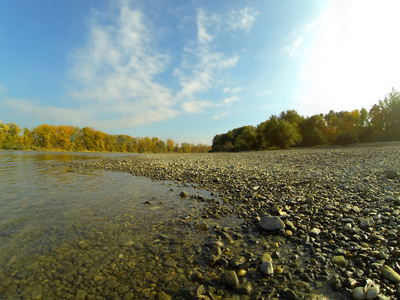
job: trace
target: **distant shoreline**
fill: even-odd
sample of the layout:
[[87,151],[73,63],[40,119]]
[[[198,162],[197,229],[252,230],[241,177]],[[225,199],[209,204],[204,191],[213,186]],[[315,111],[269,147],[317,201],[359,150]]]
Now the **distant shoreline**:
[[[282,151],[290,150],[303,149],[320,149],[353,148],[379,147],[390,146],[400,146],[400,141],[380,141],[376,142],[358,143],[343,145],[345,146],[337,145],[322,146],[306,147],[294,147]],[[100,151],[102,152],[96,151],[71,151],[60,149],[39,149],[35,150],[31,149],[0,149],[0,151],[20,151],[43,152],[52,152],[75,153],[105,153],[126,155],[133,154],[161,154],[166,155],[171,154],[175,155],[176,154],[200,154],[198,153],[183,153],[169,152],[163,153],[141,152],[142,153],[136,152],[118,152]],[[233,153],[256,152],[260,152],[279,151],[282,149],[275,149],[273,150],[262,150],[237,152],[233,152]],[[232,152],[216,152],[219,153],[230,153]]]

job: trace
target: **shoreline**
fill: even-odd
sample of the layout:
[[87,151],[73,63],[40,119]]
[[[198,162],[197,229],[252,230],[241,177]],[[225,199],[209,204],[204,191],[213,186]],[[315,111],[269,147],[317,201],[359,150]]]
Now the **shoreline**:
[[[234,252],[239,253],[243,263],[235,264],[237,257],[231,257],[223,252],[214,256],[217,261],[222,261],[222,265],[207,263],[207,268],[218,269],[219,279],[214,282],[198,280],[208,290],[199,296],[210,297],[210,289],[220,289],[234,296],[245,295],[243,299],[260,299],[268,293],[278,299],[307,299],[351,299],[353,291],[361,292],[358,288],[372,281],[376,286],[370,286],[371,293],[380,288],[380,299],[393,299],[400,296],[400,284],[389,278],[383,265],[390,266],[395,275],[400,272],[400,254],[398,237],[400,230],[400,149],[397,143],[389,146],[298,149],[240,153],[152,154],[106,159],[101,162],[77,163],[67,163],[71,169],[100,169],[110,171],[128,172],[135,176],[144,176],[156,180],[166,180],[208,190],[221,198],[222,202],[208,201],[207,206],[201,214],[204,220],[212,219],[216,221],[227,216],[236,216],[245,222],[238,228],[227,228],[223,231],[210,228],[226,248],[236,246],[237,239],[243,241]],[[266,217],[278,217],[284,225],[274,229],[265,229],[263,224]],[[243,275],[235,284],[229,284],[227,276]],[[269,261],[273,267],[271,274],[266,275],[265,261]],[[271,258],[263,261],[261,250],[269,254]],[[324,298],[316,298],[318,293]]]

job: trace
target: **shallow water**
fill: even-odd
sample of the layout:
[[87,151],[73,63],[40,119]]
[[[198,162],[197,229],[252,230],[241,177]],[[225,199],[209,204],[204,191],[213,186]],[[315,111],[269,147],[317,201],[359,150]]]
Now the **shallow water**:
[[[199,240],[197,233],[184,224],[187,220],[196,218],[204,203],[191,199],[180,199],[179,194],[183,188],[167,183],[162,183],[124,173],[95,171],[91,172],[72,172],[60,162],[83,160],[100,159],[113,154],[88,154],[6,151],[0,151],[0,299],[19,297],[30,299],[45,299],[49,297],[61,297],[93,295],[102,293],[105,297],[115,288],[112,283],[107,291],[102,287],[109,278],[123,278],[114,285],[121,286],[130,280],[126,291],[120,291],[121,294],[146,290],[147,286],[142,282],[132,282],[132,276],[140,278],[163,262],[172,253],[169,248]],[[198,194],[204,197],[211,197],[209,192],[184,187],[185,191],[192,195]],[[149,286],[160,280],[154,277],[155,271],[151,280],[145,280]]]

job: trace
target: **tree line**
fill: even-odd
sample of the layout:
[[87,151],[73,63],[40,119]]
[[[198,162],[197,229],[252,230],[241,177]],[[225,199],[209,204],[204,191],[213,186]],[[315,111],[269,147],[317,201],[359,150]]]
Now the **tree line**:
[[303,146],[334,145],[343,145],[361,142],[370,142],[379,141],[400,140],[400,93],[393,88],[392,91],[376,104],[368,111],[364,108],[359,110],[334,112],[333,110],[326,114],[319,114],[308,117],[301,116],[294,110],[289,110],[282,112],[279,116],[273,115],[267,120],[261,123],[257,126],[245,126],[231,130],[226,133],[214,135],[212,146],[212,151],[241,151],[275,149],[285,149],[290,147]]
[[194,153],[209,152],[211,148],[209,145],[184,143],[179,144],[170,139],[163,141],[156,137],[151,138],[147,137],[132,137],[128,135],[110,135],[92,128],[88,127],[81,128],[68,125],[62,125],[58,126],[43,124],[36,127],[31,130],[27,128],[21,129],[14,123],[3,124],[0,120],[0,149],[31,150],[54,150],[77,151],[114,152],[147,153],[170,153],[174,152],[181,153]]

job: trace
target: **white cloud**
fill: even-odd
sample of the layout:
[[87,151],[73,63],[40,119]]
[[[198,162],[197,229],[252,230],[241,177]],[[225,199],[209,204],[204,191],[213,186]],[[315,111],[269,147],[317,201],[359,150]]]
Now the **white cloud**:
[[[184,57],[180,66],[174,70],[174,75],[177,77],[182,88],[177,95],[177,99],[185,101],[190,100],[188,103],[195,103],[198,95],[206,92],[223,82],[223,77],[222,72],[226,69],[234,67],[240,58],[236,55],[227,55],[222,52],[217,51],[212,44],[213,39],[223,33],[223,29],[221,29],[221,24],[230,24],[230,30],[241,30],[248,31],[251,27],[257,14],[253,9],[246,8],[240,11],[230,11],[227,15],[207,14],[203,9],[199,9],[197,13],[197,40],[193,42],[185,48]],[[185,111],[195,112],[204,110],[189,109]]]
[[243,90],[243,87],[227,88],[227,87],[223,89],[223,93],[233,93],[231,94],[237,93]]
[[[198,9],[195,21],[197,28],[196,37],[186,42],[182,57],[172,57],[157,50],[157,41],[153,36],[152,27],[141,10],[131,8],[130,1],[121,0],[113,4],[113,9],[106,12],[93,11],[88,24],[88,31],[85,43],[70,54],[69,60],[73,63],[69,73],[73,84],[69,89],[70,107],[78,105],[78,108],[40,107],[33,101],[21,99],[13,99],[7,102],[10,107],[43,120],[50,120],[49,114],[58,122],[95,126],[99,130],[133,127],[173,118],[183,112],[192,113],[201,113],[209,109],[231,104],[236,101],[236,97],[228,97],[224,100],[218,99],[207,99],[207,92],[224,84],[226,76],[225,71],[236,66],[240,57],[235,54],[227,54],[217,48],[215,41],[217,37],[238,30],[248,32],[251,28],[258,13],[249,7],[237,11],[233,10],[225,14],[217,14]],[[159,76],[165,73],[173,60],[179,65],[174,69],[173,78],[178,81],[180,87],[174,90],[158,80]],[[242,87],[229,89],[229,93],[238,93]]]
[[208,22],[207,18],[203,9],[199,9],[198,11],[197,18],[197,25],[198,31],[197,38],[199,43],[201,44],[205,44],[211,42],[213,38],[207,31],[207,26],[209,22]]
[[396,39],[400,25],[400,20],[396,14],[400,9],[400,1],[383,1],[379,2],[365,1],[351,1],[349,2],[332,2],[329,8],[318,21],[316,29],[303,59],[301,70],[302,87],[298,94],[299,107],[306,108],[315,112],[326,112],[331,109],[336,111],[357,109],[364,107],[368,109],[391,90],[391,87],[399,88],[400,50],[400,44]]
[[190,102],[185,102],[182,104],[182,108],[185,112],[190,113],[200,113],[204,112],[207,108],[213,107],[214,105],[212,102],[208,101],[188,101]]
[[259,13],[252,8],[250,7],[245,7],[245,8],[238,10],[232,10],[228,15],[226,19],[226,22],[230,30],[243,30],[247,32],[251,29],[254,23],[256,18]]
[[[122,122],[116,120],[130,120],[124,125],[129,126],[155,122],[173,116],[178,113],[173,107],[174,103],[171,90],[157,83],[154,77],[164,71],[169,61],[169,57],[153,50],[151,46],[152,38],[151,33],[145,24],[145,20],[141,11],[131,9],[127,2],[122,2],[115,25],[105,25],[101,23],[97,14],[90,24],[90,34],[86,45],[73,53],[72,57],[74,64],[72,74],[80,86],[69,94],[75,98],[84,101],[86,106],[90,101],[102,115],[108,115],[115,114],[115,124]],[[150,112],[154,117],[142,118]]]
[[313,22],[303,25],[301,25],[299,29],[293,30],[289,37],[290,41],[288,45],[281,48],[282,53],[285,54],[289,55],[289,57],[295,57],[298,55],[298,51],[300,50],[303,45],[306,38],[317,28],[319,20],[314,20]]
[[227,105],[231,105],[233,103],[238,101],[239,99],[239,97],[235,96],[231,96],[233,97],[228,97],[223,99],[223,103]]

